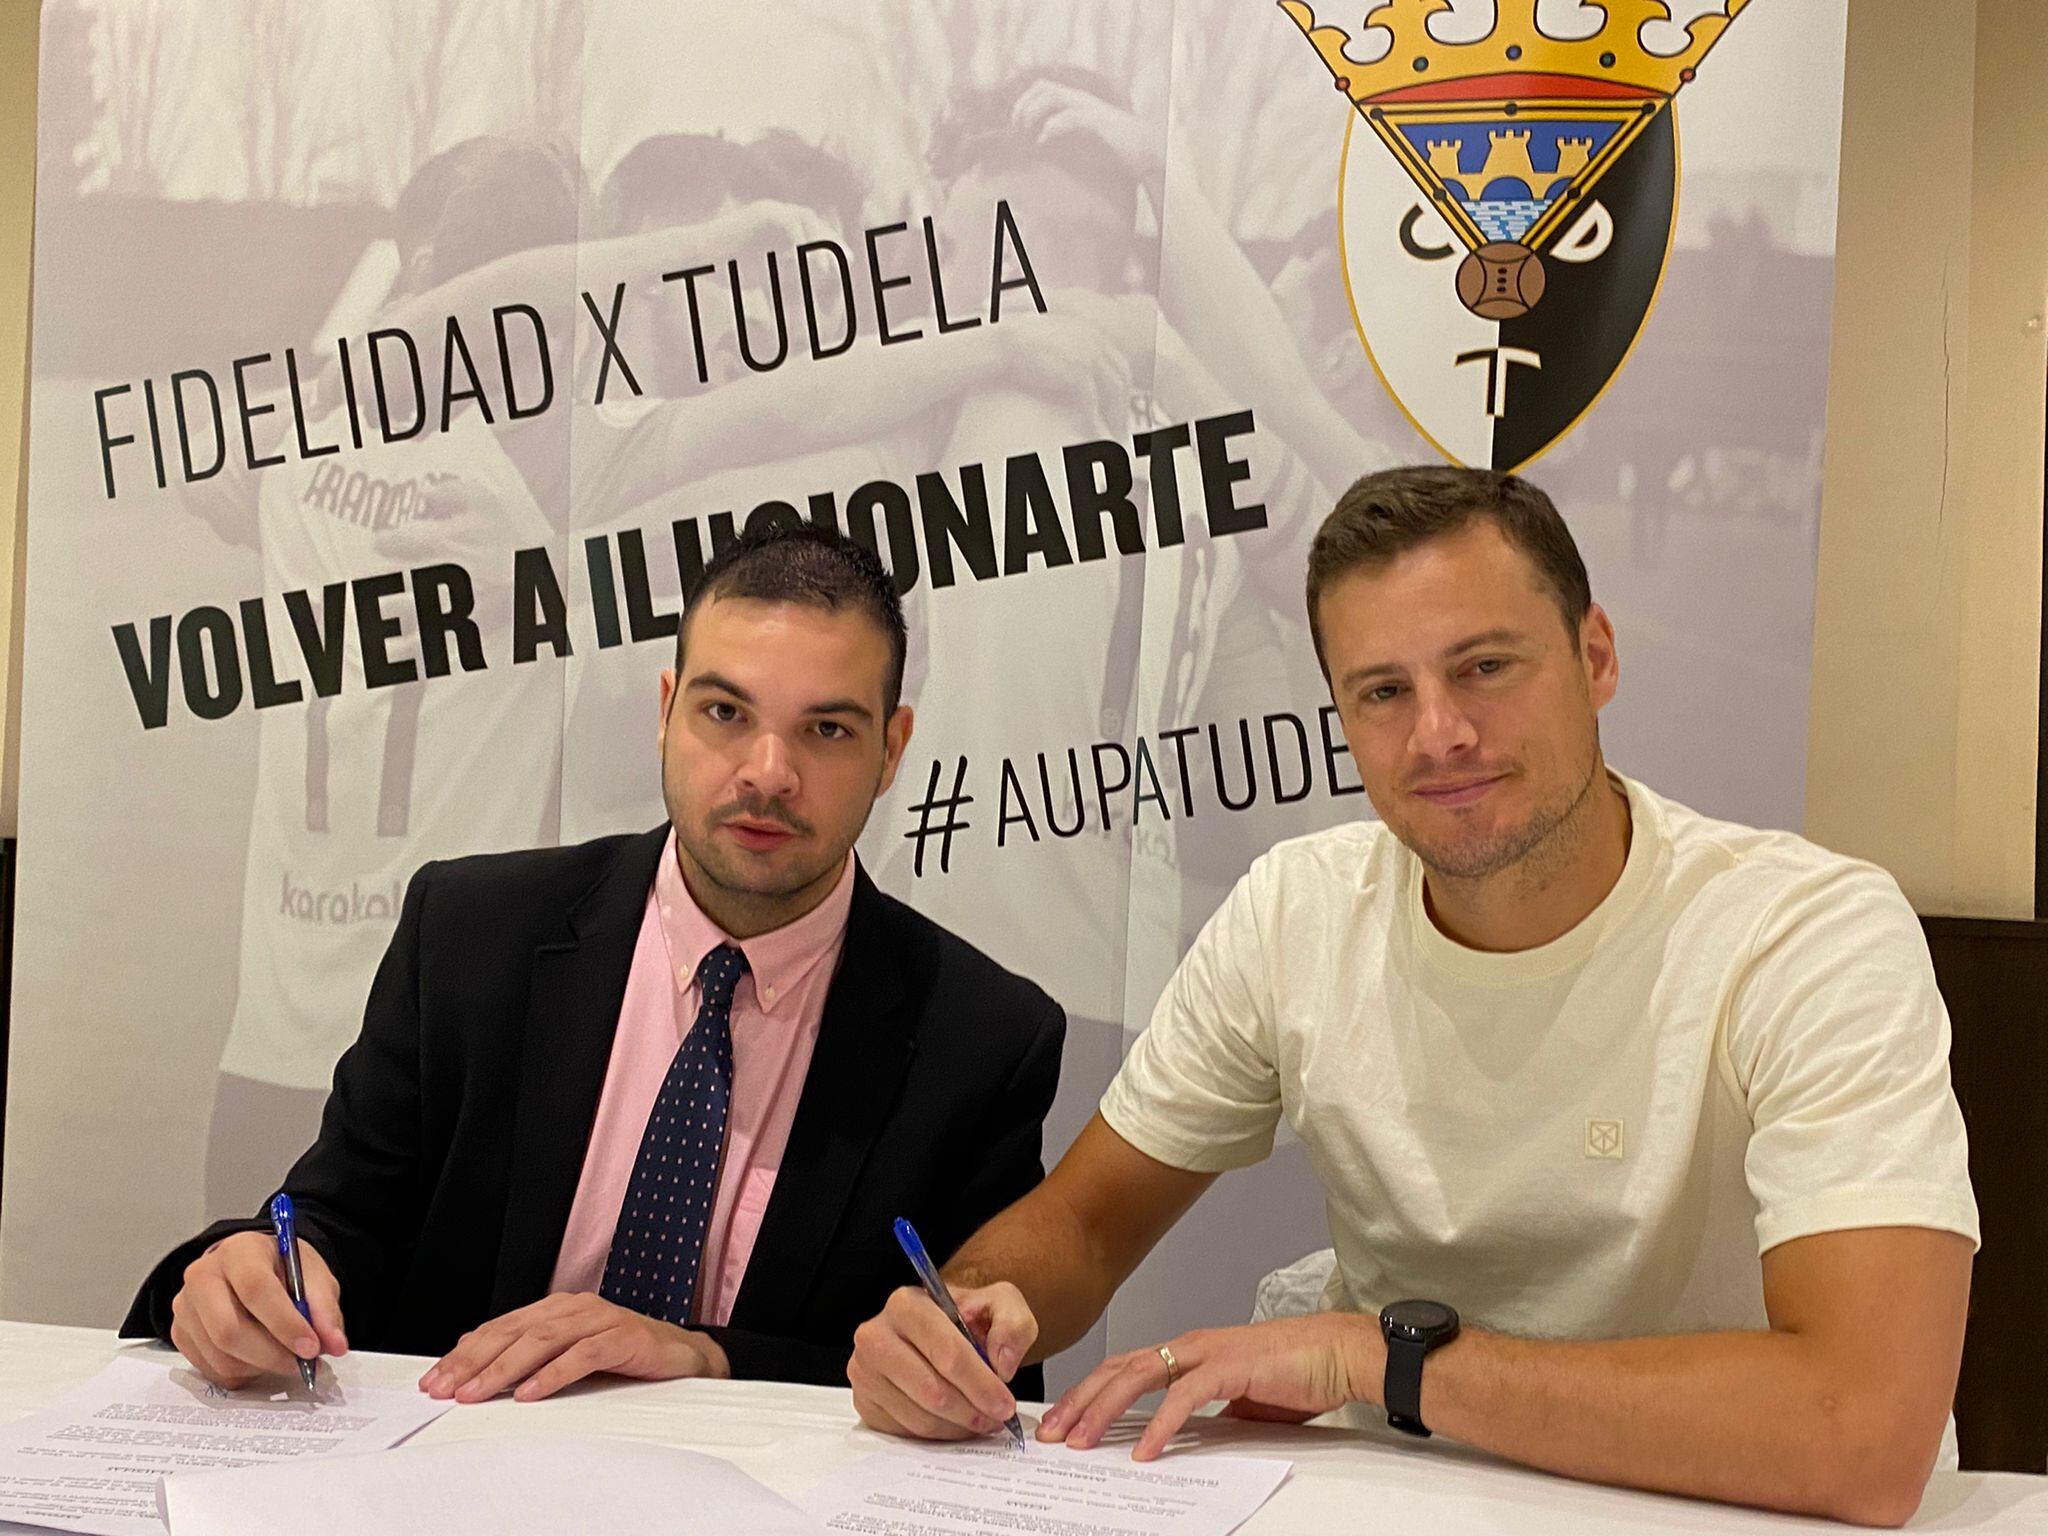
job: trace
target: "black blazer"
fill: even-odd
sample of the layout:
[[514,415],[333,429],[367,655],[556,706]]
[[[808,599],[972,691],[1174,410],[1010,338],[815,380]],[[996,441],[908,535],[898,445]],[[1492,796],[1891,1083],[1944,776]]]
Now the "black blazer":
[[[361,1035],[339,1061],[318,1138],[282,1182],[299,1210],[299,1228],[336,1273],[350,1342],[374,1350],[439,1356],[466,1330],[545,1295],[584,1160],[642,917],[668,828],[575,846],[432,862],[416,873],[369,996]],[[908,1216],[938,1259],[1041,1180],[1041,1127],[1056,1086],[1066,1019],[1051,998],[874,886],[857,870],[848,927],[788,1144],[728,1327],[711,1328],[739,1376],[843,1385],[853,1330],[914,1276],[892,1237],[892,1218]],[[268,1227],[263,1217],[219,1222],[165,1256],[143,1284],[120,1332],[168,1338],[171,1303],[189,1263],[223,1234]],[[1043,1392],[1035,1368],[1015,1382],[1025,1399]]]

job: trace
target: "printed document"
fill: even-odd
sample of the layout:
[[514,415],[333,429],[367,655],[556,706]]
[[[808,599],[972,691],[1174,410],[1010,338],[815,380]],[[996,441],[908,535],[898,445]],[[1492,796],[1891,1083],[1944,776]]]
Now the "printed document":
[[168,1356],[124,1355],[46,1411],[0,1428],[0,1530],[21,1526],[106,1536],[162,1536],[157,1493],[158,1478],[208,1468],[234,1468],[389,1448],[444,1413],[450,1405],[414,1391],[345,1385],[324,1361],[311,1394],[294,1378],[288,1388],[272,1377],[235,1392],[219,1389]]
[[277,1465],[167,1479],[163,1487],[171,1536],[241,1536],[254,1531],[306,1536],[558,1536],[571,1532],[661,1533],[670,1536],[822,1536],[813,1520],[730,1463],[714,1456],[637,1441],[590,1436],[551,1435],[411,1445],[395,1451],[298,1465]]
[[1208,1454],[1171,1454],[1147,1464],[1132,1461],[1127,1443],[1082,1451],[1029,1440],[1021,1450],[1008,1440],[989,1439],[969,1443],[883,1450],[814,1488],[798,1502],[829,1531],[874,1536],[1161,1536],[1226,1536],[1267,1500],[1287,1475],[1291,1463],[1281,1460]]

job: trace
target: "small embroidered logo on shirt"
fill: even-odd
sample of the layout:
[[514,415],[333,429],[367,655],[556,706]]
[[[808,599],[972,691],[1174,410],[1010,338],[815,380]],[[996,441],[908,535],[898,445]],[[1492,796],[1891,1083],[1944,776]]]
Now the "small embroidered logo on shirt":
[[1595,1159],[1619,1160],[1623,1157],[1624,1139],[1624,1122],[1618,1119],[1588,1118],[1585,1123],[1584,1156]]

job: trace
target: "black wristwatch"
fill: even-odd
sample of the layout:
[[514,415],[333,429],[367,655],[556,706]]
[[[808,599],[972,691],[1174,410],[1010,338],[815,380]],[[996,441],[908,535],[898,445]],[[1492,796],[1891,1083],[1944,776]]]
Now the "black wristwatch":
[[1424,1359],[1430,1352],[1458,1336],[1459,1316],[1451,1307],[1434,1301],[1410,1299],[1390,1303],[1379,1316],[1386,1349],[1383,1398],[1390,1426],[1425,1439],[1431,1434],[1420,1418],[1420,1394]]

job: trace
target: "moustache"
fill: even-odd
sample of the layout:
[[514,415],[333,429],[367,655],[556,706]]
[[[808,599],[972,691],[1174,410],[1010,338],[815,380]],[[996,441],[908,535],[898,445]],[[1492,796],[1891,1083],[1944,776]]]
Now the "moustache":
[[743,818],[775,825],[795,835],[806,836],[813,830],[809,824],[788,814],[775,802],[764,798],[746,797],[715,810],[710,816],[710,825],[714,827]]

